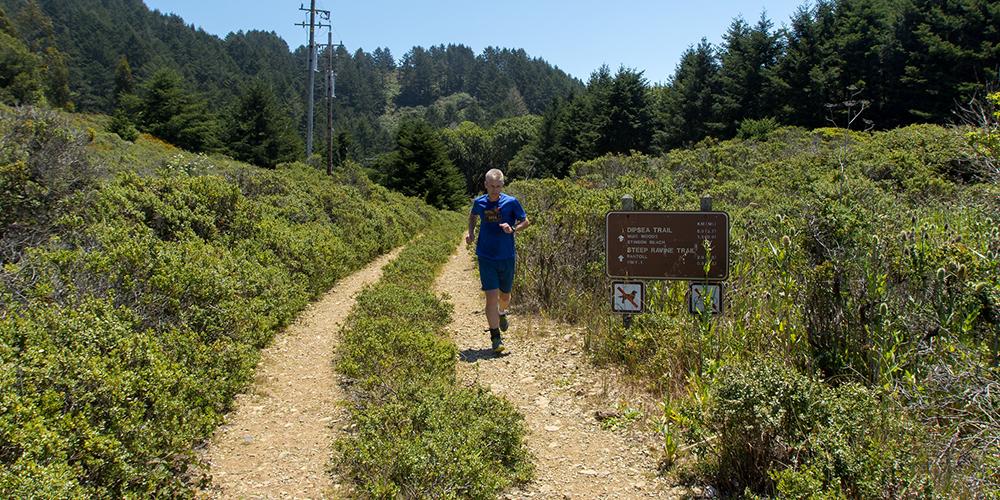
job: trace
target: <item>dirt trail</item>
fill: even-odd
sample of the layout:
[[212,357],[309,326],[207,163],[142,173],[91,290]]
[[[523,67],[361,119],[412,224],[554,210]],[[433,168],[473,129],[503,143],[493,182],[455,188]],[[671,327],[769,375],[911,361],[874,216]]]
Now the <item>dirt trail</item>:
[[341,322],[346,318],[354,304],[354,296],[362,287],[379,279],[383,267],[399,253],[398,249],[342,280],[322,298],[309,306],[292,325],[277,335],[271,346],[264,350],[252,392],[238,396],[233,409],[213,437],[204,457],[211,467],[212,487],[201,495],[223,498],[317,498],[338,495],[326,471],[334,438],[334,424],[347,417],[337,403],[345,397],[331,365]]
[[525,417],[528,429],[527,443],[535,458],[536,481],[505,494],[506,498],[676,498],[683,494],[682,490],[673,488],[655,474],[657,456],[655,435],[634,425],[630,430],[605,430],[596,419],[596,412],[615,410],[618,398],[631,400],[641,397],[632,390],[615,383],[613,374],[593,368],[583,354],[582,330],[526,316],[511,316],[511,326],[504,338],[510,353],[496,358],[489,349],[489,335],[483,332],[486,322],[483,312],[484,301],[473,259],[462,243],[436,282],[437,291],[447,293],[455,306],[454,320],[449,330],[460,351],[459,378],[465,383],[479,383],[513,403]]

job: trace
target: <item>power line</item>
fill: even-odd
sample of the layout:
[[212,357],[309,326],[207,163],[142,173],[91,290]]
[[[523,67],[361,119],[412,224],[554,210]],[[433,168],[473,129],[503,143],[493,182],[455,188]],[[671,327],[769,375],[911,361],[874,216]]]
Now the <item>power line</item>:
[[[310,4],[310,8],[306,9],[301,3],[299,10],[309,12],[309,23],[296,23],[297,26],[308,27],[309,31],[308,61],[307,65],[308,83],[307,116],[307,127],[306,158],[307,160],[312,156],[313,142],[313,125],[315,73],[317,68],[315,36],[315,28],[319,28],[326,27],[332,29],[331,23],[329,25],[330,15],[330,10],[320,10],[316,9],[316,0],[311,0]],[[325,24],[316,22],[316,15],[329,22]]]
[[328,52],[327,85],[327,102],[328,106],[327,123],[327,144],[328,148],[327,169],[327,174],[332,176],[333,172],[334,155],[333,146],[334,137],[333,118],[333,103],[336,96],[335,91],[335,84],[336,74],[334,64],[334,52],[335,48],[343,48],[342,42],[335,45],[332,41],[332,28],[328,30],[328,42],[325,46]]

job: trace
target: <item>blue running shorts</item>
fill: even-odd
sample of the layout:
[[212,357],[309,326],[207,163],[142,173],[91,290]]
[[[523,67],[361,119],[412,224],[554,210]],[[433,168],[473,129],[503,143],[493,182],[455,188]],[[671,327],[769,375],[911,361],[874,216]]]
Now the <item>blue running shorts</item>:
[[478,257],[480,277],[483,291],[498,289],[504,293],[510,293],[512,289],[515,267],[515,259],[495,260],[483,257]]

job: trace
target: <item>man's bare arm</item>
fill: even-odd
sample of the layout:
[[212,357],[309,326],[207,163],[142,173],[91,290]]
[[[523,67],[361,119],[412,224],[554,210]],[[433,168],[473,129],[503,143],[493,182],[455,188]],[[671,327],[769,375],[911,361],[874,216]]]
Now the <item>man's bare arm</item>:
[[468,233],[466,239],[466,243],[470,243],[474,240],[475,227],[477,219],[477,215],[473,212],[470,212],[468,226]]

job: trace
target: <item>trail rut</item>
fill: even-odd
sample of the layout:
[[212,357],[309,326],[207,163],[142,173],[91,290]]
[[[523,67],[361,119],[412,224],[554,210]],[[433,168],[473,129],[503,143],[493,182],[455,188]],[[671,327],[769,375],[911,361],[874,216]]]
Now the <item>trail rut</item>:
[[[459,378],[465,383],[479,383],[513,403],[524,416],[529,430],[527,444],[535,457],[536,481],[504,493],[506,498],[679,498],[684,492],[672,487],[656,473],[656,436],[646,429],[612,430],[603,428],[594,416],[598,410],[615,409],[615,398],[628,394],[630,390],[617,386],[612,373],[594,368],[583,355],[582,330],[529,316],[511,316],[511,326],[504,337],[510,353],[497,358],[489,349],[489,334],[483,332],[486,322],[483,312],[484,301],[473,258],[462,243],[450,259],[436,283],[437,290],[448,294],[455,307],[454,320],[449,330],[460,351]],[[514,301],[517,293],[515,282]]]
[[212,487],[199,496],[222,498],[317,498],[338,496],[330,477],[326,472],[334,439],[334,425],[347,417],[337,403],[345,398],[332,365],[340,324],[348,315],[355,302],[355,295],[366,285],[379,280],[384,265],[396,257],[401,249],[397,249],[342,280],[317,302],[310,304],[294,323],[277,335],[271,346],[263,351],[252,390],[237,397],[234,407],[214,435],[203,457],[211,467]]

